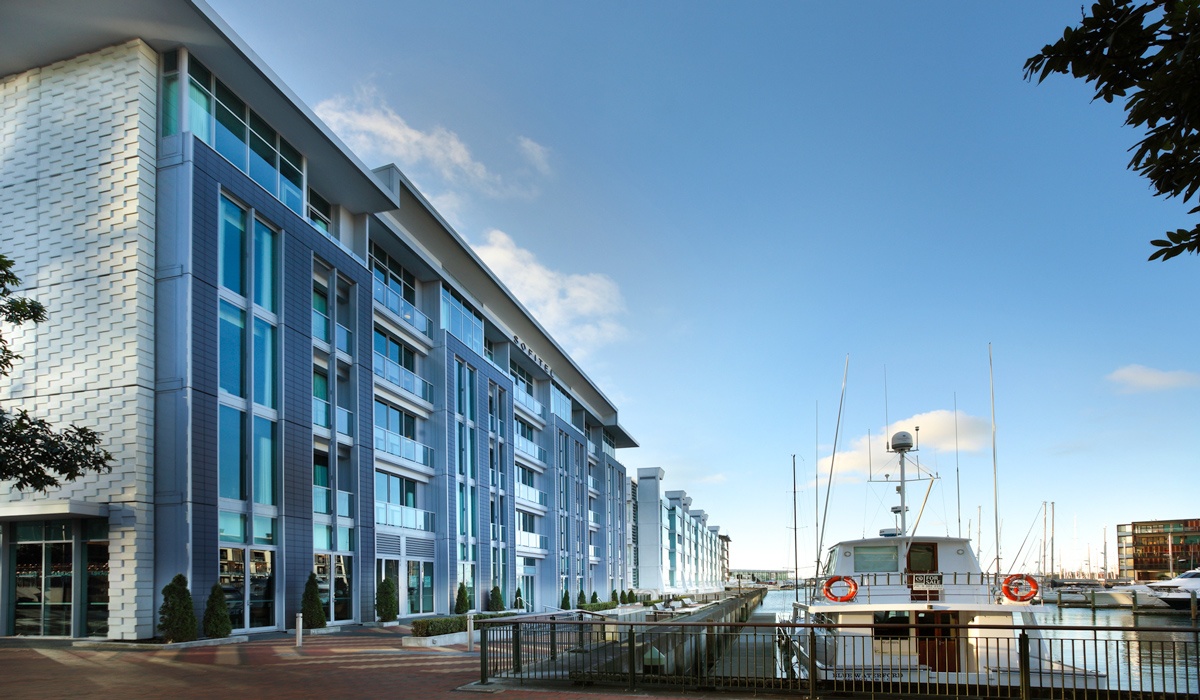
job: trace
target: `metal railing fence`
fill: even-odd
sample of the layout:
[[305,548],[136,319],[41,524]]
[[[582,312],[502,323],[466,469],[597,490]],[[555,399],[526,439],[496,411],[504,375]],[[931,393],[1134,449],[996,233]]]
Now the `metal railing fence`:
[[735,605],[702,621],[625,622],[611,617],[579,619],[577,612],[481,622],[480,682],[552,683],[557,681],[619,685],[629,690],[662,687],[684,690],[733,690],[770,691],[814,697],[827,695],[980,698],[1173,700],[1200,696],[1200,630],[1171,627],[1110,627],[938,624],[847,625],[747,622],[748,611]]

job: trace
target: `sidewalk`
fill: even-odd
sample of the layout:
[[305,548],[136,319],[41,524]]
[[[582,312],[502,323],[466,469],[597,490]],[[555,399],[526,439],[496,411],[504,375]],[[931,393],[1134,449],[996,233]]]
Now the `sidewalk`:
[[302,647],[295,647],[294,636],[278,633],[256,635],[247,643],[176,650],[90,650],[54,640],[43,642],[5,639],[0,645],[0,683],[5,697],[33,700],[69,698],[149,698],[234,700],[234,692],[248,698],[452,698],[459,699],[496,694],[508,700],[603,700],[638,697],[736,700],[742,695],[727,693],[628,693],[612,687],[592,692],[587,688],[560,687],[540,688],[501,684],[479,685],[479,657],[461,645],[417,649],[401,647],[400,639],[411,631],[404,625],[396,627],[348,627],[331,634],[305,636]]

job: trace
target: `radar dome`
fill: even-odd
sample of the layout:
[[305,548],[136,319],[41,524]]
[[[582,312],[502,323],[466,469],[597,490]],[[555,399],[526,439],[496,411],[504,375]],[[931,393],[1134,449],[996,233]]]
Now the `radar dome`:
[[906,431],[899,431],[892,436],[891,443],[892,449],[896,451],[907,451],[912,449],[914,445],[914,440],[912,434]]

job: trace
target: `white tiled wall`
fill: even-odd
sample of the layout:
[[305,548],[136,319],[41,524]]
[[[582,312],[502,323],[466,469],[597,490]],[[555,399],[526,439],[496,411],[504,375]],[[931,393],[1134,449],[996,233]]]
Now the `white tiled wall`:
[[143,42],[135,40],[0,80],[0,222],[0,251],[14,260],[23,284],[20,292],[45,304],[49,319],[35,328],[3,329],[22,357],[9,378],[0,380],[0,399],[6,407],[22,407],[60,426],[72,422],[98,430],[118,463],[111,474],[85,477],[44,495],[17,492],[10,483],[0,482],[0,517],[6,503],[69,499],[110,504],[110,637],[125,639],[153,637],[155,620],[153,580],[153,449],[155,172],[157,55]]

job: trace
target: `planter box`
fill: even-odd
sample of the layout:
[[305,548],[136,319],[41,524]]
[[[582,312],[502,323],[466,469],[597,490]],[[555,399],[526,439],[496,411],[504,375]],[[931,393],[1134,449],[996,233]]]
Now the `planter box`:
[[[424,637],[406,636],[401,638],[402,647],[429,647],[450,645],[467,643],[467,632],[462,632]],[[480,638],[479,630],[473,631],[474,641],[478,642]]]
[[214,646],[247,642],[250,636],[245,635],[235,635],[224,638],[200,639],[195,641],[164,644],[109,641],[77,641],[72,643],[73,647],[85,648],[97,650],[123,651],[138,650],[170,650]]

